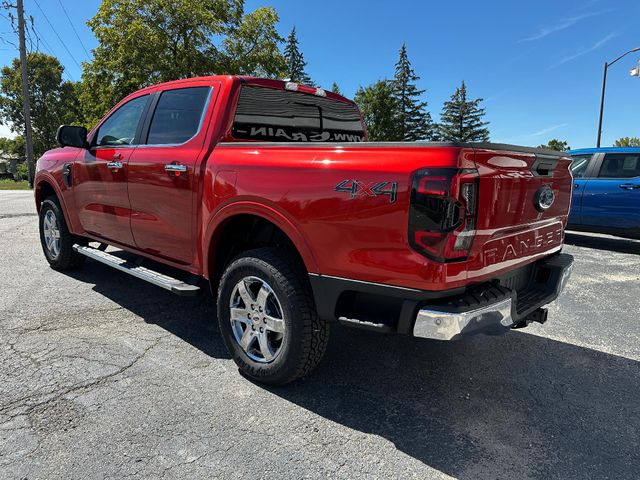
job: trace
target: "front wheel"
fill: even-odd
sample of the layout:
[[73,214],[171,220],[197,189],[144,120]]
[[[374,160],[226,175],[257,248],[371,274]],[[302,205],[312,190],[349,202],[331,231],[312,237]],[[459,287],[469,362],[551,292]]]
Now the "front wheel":
[[66,270],[80,267],[83,263],[86,257],[78,253],[73,250],[73,244],[77,243],[77,239],[70,233],[61,208],[57,198],[52,196],[43,201],[40,210],[39,216],[40,238],[43,251],[48,262],[52,268],[60,270]]
[[282,385],[308,374],[319,362],[325,351],[329,334],[329,325],[318,318],[308,283],[301,273],[290,264],[290,258],[277,249],[264,248],[247,252],[234,260],[226,269],[221,279],[217,300],[217,307],[219,326],[226,345],[235,362],[243,373],[256,380],[267,384]]

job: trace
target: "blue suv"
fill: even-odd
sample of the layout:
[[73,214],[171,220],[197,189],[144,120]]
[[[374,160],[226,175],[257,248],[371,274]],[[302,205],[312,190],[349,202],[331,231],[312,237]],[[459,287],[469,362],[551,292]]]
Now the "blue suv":
[[640,148],[632,147],[626,148],[607,148],[574,150],[569,153],[573,159],[571,168],[574,178],[574,185],[572,205],[568,229],[610,234],[629,238],[640,239]]

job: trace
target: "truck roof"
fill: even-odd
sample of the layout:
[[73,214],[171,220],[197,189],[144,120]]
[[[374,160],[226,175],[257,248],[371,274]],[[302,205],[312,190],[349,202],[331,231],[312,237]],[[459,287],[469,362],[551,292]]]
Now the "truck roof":
[[581,149],[571,150],[567,153],[570,155],[602,153],[640,153],[640,147],[602,147],[600,148],[587,148]]
[[[205,76],[185,78],[151,85],[134,92],[135,93],[150,89],[154,89],[160,87],[170,87],[176,85],[187,85],[190,83],[205,81],[218,81],[224,83],[232,82],[238,80],[243,84],[267,87],[269,88],[284,89],[289,82],[284,80],[276,79],[270,79],[250,76],[230,75],[214,75],[210,76]],[[353,101],[341,95],[335,93],[329,90],[324,90],[327,98],[348,103],[354,103]],[[305,90],[320,88],[319,87],[297,84],[307,89]],[[301,93],[311,93],[313,92],[301,90]]]

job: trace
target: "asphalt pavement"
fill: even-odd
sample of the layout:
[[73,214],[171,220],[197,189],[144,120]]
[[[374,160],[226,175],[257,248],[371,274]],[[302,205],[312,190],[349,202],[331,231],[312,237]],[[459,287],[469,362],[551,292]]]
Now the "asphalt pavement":
[[497,337],[481,336],[450,343],[356,331],[335,326],[325,359],[310,377],[283,388],[265,388],[242,377],[226,352],[218,331],[211,297],[182,298],[90,260],[73,274],[50,270],[39,245],[36,210],[30,192],[1,192],[0,202],[0,479],[15,479],[308,478],[606,479],[636,479],[640,477],[640,243],[603,236],[568,234],[566,251],[576,256],[575,272],[564,294],[550,308],[549,322]]

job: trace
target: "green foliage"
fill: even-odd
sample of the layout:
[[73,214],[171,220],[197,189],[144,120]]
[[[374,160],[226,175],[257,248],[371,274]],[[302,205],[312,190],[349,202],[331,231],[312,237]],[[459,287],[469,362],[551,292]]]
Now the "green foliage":
[[426,90],[419,90],[415,83],[421,78],[415,74],[408,57],[406,45],[402,44],[399,59],[395,67],[395,77],[393,83],[393,94],[396,100],[397,108],[397,119],[399,134],[398,140],[408,141],[431,140],[433,136],[433,122],[427,109],[427,102],[420,100]]
[[294,26],[287,39],[284,51],[284,55],[287,65],[287,72],[286,76],[292,81],[307,85],[313,85],[313,82],[309,75],[306,73],[305,68],[307,64],[302,53],[299,48],[299,42],[297,38],[296,30]]
[[614,146],[617,147],[640,147],[640,138],[636,137],[622,137],[615,141]]
[[28,178],[28,167],[26,163],[27,162],[21,162],[17,164],[16,168],[16,172],[15,176],[17,180],[27,180]]
[[339,95],[343,95],[339,86],[336,82],[333,82],[331,89],[331,91]]
[[[77,122],[79,118],[79,105],[76,93],[77,85],[62,79],[64,69],[56,57],[37,52],[29,53],[27,59],[34,147],[34,153],[37,158],[45,151],[55,146],[55,133],[60,124]],[[20,64],[19,59],[15,58],[10,65],[3,68],[0,73],[0,119],[3,123],[11,125],[12,131],[24,135],[24,122]],[[11,147],[5,142],[2,148],[8,148],[17,153],[16,148],[20,148],[19,155],[24,156],[24,143],[20,140],[8,140],[13,143]]]
[[99,43],[94,52],[94,60],[84,64],[80,97],[86,112],[86,124],[93,125],[121,98],[145,86],[176,79],[215,74],[240,74],[273,77],[281,75],[285,69],[285,61],[278,47],[283,40],[276,31],[278,16],[273,8],[259,8],[250,14],[244,14],[244,0],[103,0],[96,14],[88,23]]
[[355,96],[355,101],[358,105],[362,113],[369,135],[370,141],[393,141],[400,138],[400,133],[396,114],[398,107],[398,103],[393,90],[393,82],[386,80],[381,80],[370,86],[364,88],[360,87]]
[[14,138],[10,138],[0,137],[0,157],[5,158],[11,158],[15,157],[20,158],[25,158],[25,150],[24,137],[19,136]]
[[457,88],[451,99],[444,104],[441,116],[441,122],[439,126],[439,140],[444,141],[458,142],[489,141],[489,131],[486,127],[489,123],[483,121],[485,110],[479,106],[483,99],[468,100],[465,82],[463,80],[461,87]]
[[254,11],[243,16],[237,28],[222,41],[224,49],[218,67],[215,71],[219,73],[257,76],[262,77],[279,77],[285,69],[285,60],[280,51],[279,45],[283,40],[275,29],[279,19],[276,11],[272,8],[261,7]]
[[570,146],[569,146],[567,141],[564,141],[556,139],[551,139],[547,144],[539,145],[538,148],[546,149],[551,150],[563,152],[570,150]]

